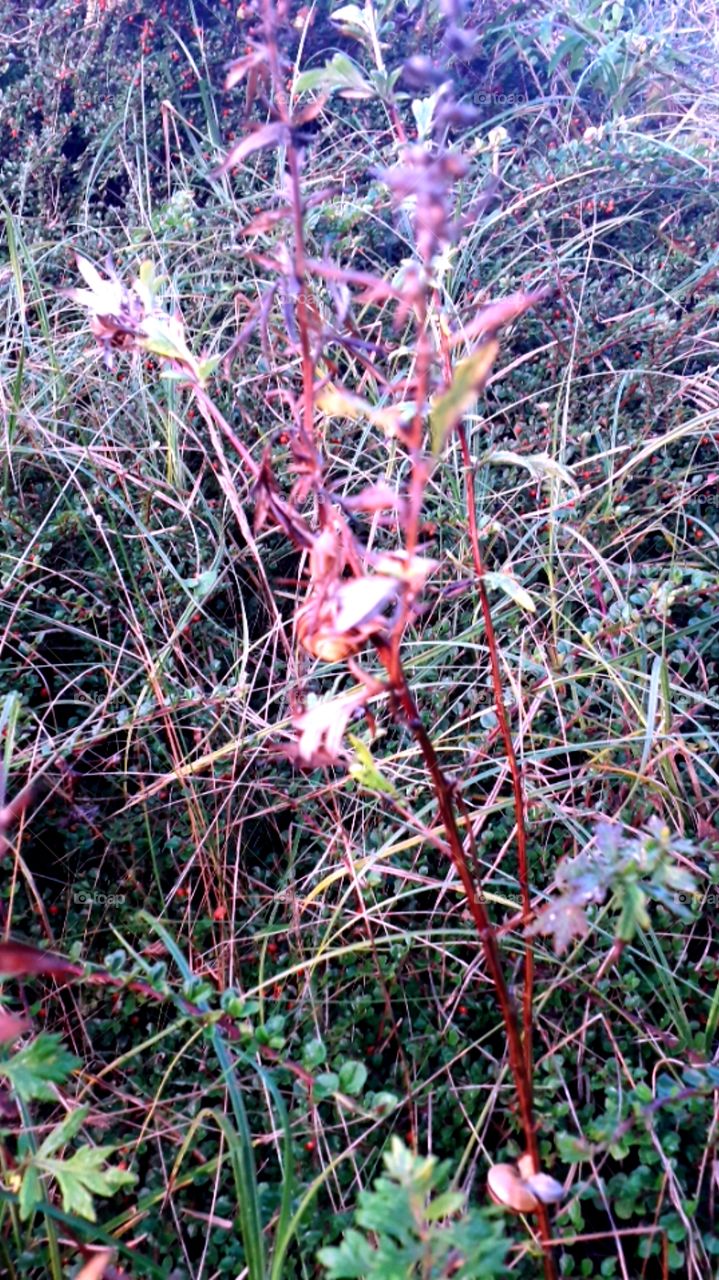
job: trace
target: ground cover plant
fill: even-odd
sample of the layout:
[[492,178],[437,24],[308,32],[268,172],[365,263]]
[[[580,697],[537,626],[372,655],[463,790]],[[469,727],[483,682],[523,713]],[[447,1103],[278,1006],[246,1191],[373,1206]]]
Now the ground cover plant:
[[11,1277],[104,1277],[715,1276],[719,1246],[715,1217],[717,958],[718,519],[717,384],[716,15],[708,5],[367,2],[363,5],[60,3],[6,4],[2,12],[2,519],[1,748],[0,1270]]

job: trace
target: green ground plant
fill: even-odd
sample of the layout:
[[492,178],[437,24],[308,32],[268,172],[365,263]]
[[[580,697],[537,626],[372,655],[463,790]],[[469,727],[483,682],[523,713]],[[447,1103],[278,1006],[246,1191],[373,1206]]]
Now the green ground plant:
[[0,668],[3,1012],[0,1016],[0,1270],[14,1280],[64,1276],[113,1277],[533,1276],[714,1277],[719,1251],[713,1192],[719,970],[716,961],[719,513],[715,15],[697,5],[376,3],[314,7],[67,3],[4,7],[0,113],[5,226],[0,364],[3,461]]

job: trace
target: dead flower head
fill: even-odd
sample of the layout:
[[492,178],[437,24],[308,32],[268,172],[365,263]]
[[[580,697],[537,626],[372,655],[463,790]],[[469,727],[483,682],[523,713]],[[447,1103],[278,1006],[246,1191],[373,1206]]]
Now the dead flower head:
[[127,287],[119,277],[110,258],[105,261],[107,276],[103,276],[92,263],[78,255],[76,259],[78,269],[88,287],[65,290],[63,295],[89,310],[91,331],[101,346],[106,364],[112,368],[114,350],[141,350],[168,362],[188,373],[192,379],[201,383],[215,363],[198,363],[187,346],[182,320],[177,313],[167,314],[158,302],[158,282],[152,262],[144,261],[141,265],[138,277]]
[[500,1163],[492,1165],[488,1173],[487,1186],[490,1197],[497,1204],[510,1212],[522,1214],[535,1213],[542,1203],[546,1205],[559,1202],[565,1194],[563,1185],[547,1174],[537,1170],[530,1156],[525,1153],[516,1164]]
[[365,703],[368,695],[365,688],[352,693],[333,698],[328,701],[317,703],[308,710],[295,718],[294,724],[299,733],[296,750],[299,761],[307,765],[319,765],[337,762],[347,756],[341,744],[350,719]]
[[315,540],[311,554],[311,572],[312,584],[307,600],[296,615],[296,632],[299,643],[316,658],[330,662],[341,661],[360,652],[371,638],[384,634],[392,623],[398,604],[420,591],[428,575],[437,566],[435,561],[401,552],[385,554],[375,557],[374,573],[358,573],[354,578],[342,578],[345,558],[337,531],[327,528]]

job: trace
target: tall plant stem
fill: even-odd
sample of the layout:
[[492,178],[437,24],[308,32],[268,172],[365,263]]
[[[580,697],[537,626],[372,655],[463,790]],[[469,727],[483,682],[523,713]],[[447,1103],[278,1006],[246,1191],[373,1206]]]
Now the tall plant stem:
[[[421,751],[433,785],[453,864],[461,881],[473,921],[483,949],[487,969],[494,986],[506,1034],[510,1067],[516,1090],[518,1106],[527,1151],[535,1168],[540,1169],[539,1151],[533,1112],[531,1081],[514,1005],[505,977],[496,935],[482,898],[478,896],[476,886],[466,861],[463,842],[457,822],[450,784],[442,770],[432,742],[421,718],[402,665],[397,646],[392,644],[378,646],[379,656],[388,674],[393,692],[402,710],[403,715]],[[545,1280],[556,1280],[554,1260],[548,1241],[551,1237],[549,1218],[546,1206],[540,1203],[536,1211],[540,1238],[542,1242]]]
[[[474,474],[464,425],[459,425],[458,432],[466,478],[468,521],[472,553],[477,582],[477,588],[485,629],[496,712],[505,749],[512,785],[515,817],[519,880],[522,906],[522,923],[527,926],[532,916],[529,882],[528,847],[522,779],[503,696],[503,685],[496,634],[484,580],[485,570],[479,541],[474,486]],[[523,1024],[523,1045],[525,1068],[531,1098],[533,1075],[533,1006],[534,960],[531,942],[526,940],[524,956]]]

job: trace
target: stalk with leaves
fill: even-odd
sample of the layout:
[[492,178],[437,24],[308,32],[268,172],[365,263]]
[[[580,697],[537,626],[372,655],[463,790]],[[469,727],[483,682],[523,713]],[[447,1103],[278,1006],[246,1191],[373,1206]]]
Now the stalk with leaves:
[[[267,290],[224,361],[227,373],[256,328],[263,334],[276,298],[286,325],[284,374],[268,375],[264,398],[287,408],[283,427],[289,447],[292,487],[284,493],[269,447],[258,460],[225,418],[208,388],[219,360],[193,356],[179,314],[163,310],[153,270],[144,264],[135,283],[125,288],[109,263],[107,278],[84,260],[78,264],[89,288],[69,295],[90,309],[93,330],[109,361],[117,348],[151,353],[190,390],[204,418],[218,459],[218,480],[239,520],[244,521],[244,497],[225,450],[233,450],[254,504],[254,530],[279,528],[310,565],[305,595],[294,616],[294,636],[301,652],[322,662],[344,662],[353,683],[337,697],[294,714],[295,737],[283,749],[301,767],[335,768],[348,758],[344,742],[349,722],[383,698],[391,721],[412,735],[427,768],[443,830],[442,846],[462,886],[503,1020],[516,1101],[526,1150],[519,1167],[495,1166],[488,1183],[492,1197],[507,1208],[536,1215],[547,1280],[555,1274],[547,1204],[561,1196],[561,1187],[541,1171],[532,1096],[532,942],[524,937],[524,1007],[520,1018],[508,984],[500,943],[483,897],[470,823],[465,820],[459,789],[443,770],[402,659],[405,638],[423,609],[429,583],[443,567],[422,545],[422,517],[429,485],[435,483],[446,450],[457,432],[466,475],[468,528],[500,731],[512,780],[523,926],[532,920],[523,786],[504,703],[499,648],[488,597],[475,508],[473,465],[462,421],[486,385],[499,349],[498,332],[544,298],[543,290],[518,293],[488,305],[463,323],[451,321],[443,304],[442,278],[462,229],[483,215],[495,195],[492,181],[462,210],[458,187],[472,181],[471,160],[452,139],[473,119],[471,107],[455,100],[447,68],[416,59],[403,70],[406,78],[435,86],[412,140],[408,138],[395,93],[398,73],[388,74],[382,60],[373,6],[347,6],[335,15],[352,34],[353,25],[376,58],[371,80],[361,83],[340,59],[296,82],[294,92],[320,92],[298,108],[285,83],[290,66],[283,45],[287,5],[263,0],[252,19],[247,54],[230,68],[227,85],[246,84],[248,112],[258,108],[264,117],[231,148],[216,175],[230,174],[259,153],[274,153],[283,175],[277,205],[241,228],[249,256],[268,273]],[[396,141],[396,159],[373,175],[388,189],[398,218],[411,229],[413,252],[393,281],[326,257],[315,261],[307,254],[302,173],[311,128],[334,90],[377,98],[387,112]],[[369,484],[348,500],[330,480],[317,425],[321,417],[377,423],[406,460],[402,485]],[[329,356],[332,347],[362,366],[364,382],[382,391],[381,410],[338,375],[341,362]],[[471,38],[451,5],[446,9],[445,53]],[[365,341],[355,311],[381,309],[381,341]],[[252,241],[270,226],[281,232],[271,251],[257,252]],[[375,664],[360,665],[360,653],[374,652]]]

